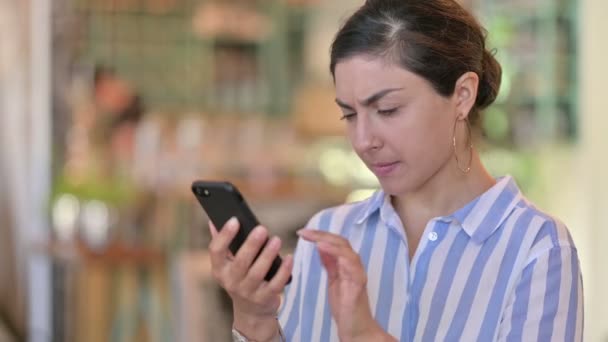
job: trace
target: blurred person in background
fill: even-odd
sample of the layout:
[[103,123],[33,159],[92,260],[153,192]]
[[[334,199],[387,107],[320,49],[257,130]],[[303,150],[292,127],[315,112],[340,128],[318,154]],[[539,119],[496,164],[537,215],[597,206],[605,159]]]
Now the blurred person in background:
[[141,97],[135,91],[126,81],[109,68],[102,66],[98,66],[95,71],[94,76],[94,101],[101,115],[103,138],[110,140],[110,147],[109,152],[113,159],[120,164],[129,162],[132,158],[133,153],[135,132],[137,125],[141,120],[145,110]]
[[93,128],[90,133],[93,141],[94,151],[103,162],[94,164],[100,169],[92,171],[97,183],[103,181],[108,184],[107,188],[115,189],[116,195],[122,199],[118,202],[113,204],[117,206],[120,214],[121,239],[140,244],[145,243],[148,238],[145,231],[151,220],[149,213],[156,203],[151,189],[143,188],[135,177],[135,143],[138,127],[144,118],[146,109],[143,101],[136,88],[131,85],[126,78],[109,67],[99,64],[94,71],[92,99],[95,109]]
[[[299,231],[300,239],[294,256],[287,256],[275,277],[269,282],[262,280],[282,245],[277,237],[269,238],[265,227],[256,228],[235,256],[227,248],[239,228],[235,218],[219,231],[210,224],[213,237],[209,247],[214,276],[232,297],[234,314],[233,333],[235,341],[525,341],[583,341],[583,290],[577,250],[566,227],[557,219],[540,211],[523,196],[512,177],[492,178],[482,163],[474,143],[480,125],[482,110],[495,102],[501,82],[501,67],[487,47],[485,31],[473,16],[454,0],[368,0],[339,30],[331,49],[331,72],[335,82],[336,101],[343,112],[348,137],[356,153],[377,176],[382,189],[366,200],[325,210],[310,219],[306,229]],[[285,286],[291,274],[294,281]]]

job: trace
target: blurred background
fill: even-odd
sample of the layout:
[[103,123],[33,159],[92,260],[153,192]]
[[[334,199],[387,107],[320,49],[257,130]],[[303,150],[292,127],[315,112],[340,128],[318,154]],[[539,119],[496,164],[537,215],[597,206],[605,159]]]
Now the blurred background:
[[[223,179],[236,183],[262,222],[285,240],[284,253],[293,250],[296,232],[318,209],[368,197],[378,184],[358,160],[345,139],[328,70],[330,44],[339,25],[363,0],[0,0],[0,275],[0,341],[229,341],[230,301],[211,279],[206,249],[209,238],[205,215],[188,189],[194,179]],[[607,2],[603,0],[464,0],[491,34],[489,43],[504,69],[500,99],[484,115],[482,156],[494,175],[512,174],[530,199],[568,224],[579,250],[584,278],[586,301],[586,341],[608,342],[608,269],[602,262],[608,259],[608,176],[608,121],[603,83],[608,77]]]

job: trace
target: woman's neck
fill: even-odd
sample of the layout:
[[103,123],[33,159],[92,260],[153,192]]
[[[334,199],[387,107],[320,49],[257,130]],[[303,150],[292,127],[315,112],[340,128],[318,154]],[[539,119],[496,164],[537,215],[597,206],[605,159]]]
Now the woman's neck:
[[[452,160],[446,163],[441,169],[419,188],[406,194],[401,194],[393,197],[392,202],[407,231],[411,228],[421,234],[426,224],[430,219],[451,214],[482,194],[492,187],[496,182],[483,166],[477,152],[473,152],[471,169],[468,173],[464,173],[455,166]],[[408,227],[407,222],[413,223]]]

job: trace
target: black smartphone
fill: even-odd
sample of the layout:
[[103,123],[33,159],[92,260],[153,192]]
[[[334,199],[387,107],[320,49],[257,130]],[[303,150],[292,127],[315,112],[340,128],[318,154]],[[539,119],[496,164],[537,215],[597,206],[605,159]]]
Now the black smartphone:
[[[219,231],[223,227],[230,218],[235,217],[238,219],[240,226],[239,230],[229,247],[234,256],[240,247],[245,241],[250,232],[260,224],[256,217],[237,188],[229,182],[215,181],[201,181],[192,182],[192,190],[197,199],[211,221]],[[268,281],[273,278],[280,266],[282,261],[278,255],[273,262],[269,270],[264,279]],[[291,275],[287,283],[291,283]],[[258,255],[263,250],[262,246]],[[268,242],[267,240],[263,246]]]

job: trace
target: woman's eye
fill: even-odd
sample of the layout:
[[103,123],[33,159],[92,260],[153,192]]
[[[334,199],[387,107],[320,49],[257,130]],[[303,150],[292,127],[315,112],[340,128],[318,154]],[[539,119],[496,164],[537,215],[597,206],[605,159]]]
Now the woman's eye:
[[344,120],[349,121],[353,119],[355,117],[356,113],[351,113],[347,114],[343,114],[343,115],[340,119],[340,120]]
[[398,109],[399,108],[391,108],[393,109],[379,110],[378,109],[378,114],[386,116],[388,116],[395,113]]

